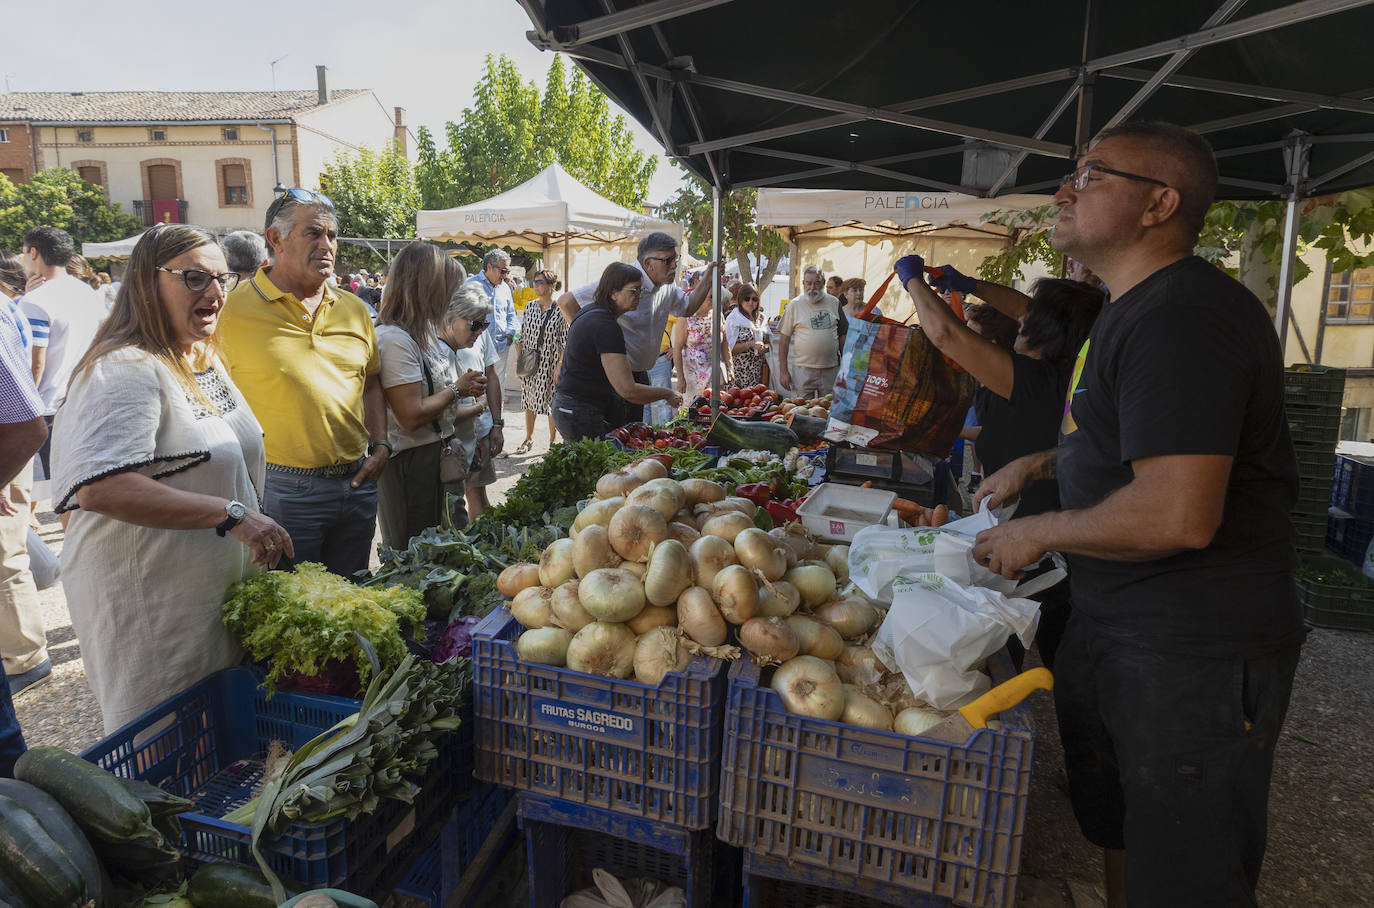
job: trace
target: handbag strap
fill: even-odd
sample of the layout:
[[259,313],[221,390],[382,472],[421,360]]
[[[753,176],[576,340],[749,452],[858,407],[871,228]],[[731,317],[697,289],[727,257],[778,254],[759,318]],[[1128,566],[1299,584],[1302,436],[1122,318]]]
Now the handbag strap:
[[[433,379],[424,354],[423,349],[420,352],[420,362],[425,379],[429,387],[429,394],[433,395],[435,391]],[[442,440],[443,436],[436,416],[431,423],[437,436]]]

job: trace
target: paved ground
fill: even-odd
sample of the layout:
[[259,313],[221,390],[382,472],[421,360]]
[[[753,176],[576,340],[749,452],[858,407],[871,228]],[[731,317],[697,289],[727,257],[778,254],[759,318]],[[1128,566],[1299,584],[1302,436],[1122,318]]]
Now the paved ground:
[[[1274,908],[1374,905],[1374,719],[1374,634],[1315,630],[1304,649],[1291,709],[1277,755],[1271,804],[1270,845],[1260,889],[1260,904]],[[1085,908],[1101,904],[1097,854],[1080,836],[1060,784],[1061,759],[1050,698],[1042,693],[1033,700],[1038,734],[1024,834],[1018,904],[1030,908]],[[54,744],[78,751],[100,739],[100,714],[85,680],[80,654],[60,586],[42,593],[54,678],[24,695],[15,706],[29,744]],[[496,502],[531,460],[547,449],[547,422],[540,419],[532,455],[497,460],[499,480],[490,492]],[[52,513],[42,513],[44,539],[57,550],[61,545],[60,526]],[[524,436],[518,411],[508,430],[507,450],[513,450]],[[512,855],[509,884],[523,876],[522,860]]]

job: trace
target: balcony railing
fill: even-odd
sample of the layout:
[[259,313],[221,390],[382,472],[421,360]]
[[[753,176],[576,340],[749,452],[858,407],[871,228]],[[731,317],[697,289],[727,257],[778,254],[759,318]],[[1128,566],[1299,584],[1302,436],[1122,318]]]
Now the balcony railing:
[[168,199],[164,200],[133,200],[133,207],[135,215],[141,217],[145,226],[150,227],[159,223],[188,223],[187,216],[187,201],[179,199]]

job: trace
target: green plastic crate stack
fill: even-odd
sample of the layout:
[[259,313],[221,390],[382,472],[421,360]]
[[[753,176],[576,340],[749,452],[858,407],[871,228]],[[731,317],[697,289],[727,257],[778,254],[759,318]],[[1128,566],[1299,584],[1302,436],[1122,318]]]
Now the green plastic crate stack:
[[1320,555],[1324,550],[1336,448],[1339,436],[1346,373],[1344,369],[1302,365],[1289,367],[1285,373],[1285,407],[1297,458],[1300,483],[1299,498],[1292,515],[1299,552],[1306,556]]
[[1306,563],[1297,575],[1297,586],[1307,620],[1314,626],[1324,628],[1374,632],[1374,583],[1341,559],[1319,558]]

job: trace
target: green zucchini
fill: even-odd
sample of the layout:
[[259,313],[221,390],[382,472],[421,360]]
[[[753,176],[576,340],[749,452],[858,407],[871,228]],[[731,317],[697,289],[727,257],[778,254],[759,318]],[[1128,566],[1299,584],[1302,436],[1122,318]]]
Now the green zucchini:
[[147,805],[128,791],[115,776],[92,763],[54,746],[32,747],[17,759],[14,770],[14,777],[38,787],[54,797],[90,838],[96,841],[126,841],[137,838],[155,839],[157,834],[151,825],[151,814]]
[[12,906],[18,908],[24,904],[25,899],[16,883],[0,867],[0,906]]
[[[215,863],[201,866],[190,878],[186,894],[197,908],[277,908],[278,903],[273,895],[271,886],[257,868],[239,864]],[[288,895],[296,894],[288,886]]]
[[707,444],[731,450],[766,450],[783,457],[790,448],[798,447],[800,443],[797,434],[785,426],[765,421],[747,422],[736,420],[722,413],[715,420],[706,439]]
[[359,895],[336,889],[317,889],[297,896],[282,904],[279,908],[294,908],[301,901],[312,895],[320,895],[329,897],[341,908],[378,908],[377,903]]
[[85,883],[80,871],[68,855],[45,831],[35,815],[13,798],[0,795],[0,868],[29,899],[23,904],[31,904],[38,908],[79,908],[85,893]]
[[80,871],[85,883],[85,896],[99,908],[105,908],[111,887],[107,872],[90,843],[74,820],[53,797],[35,786],[15,779],[0,779],[0,795],[12,798],[31,812],[50,837],[59,845]]
[[802,443],[811,443],[821,439],[828,425],[828,420],[824,419],[794,414],[790,423],[790,427]]
[[183,838],[181,825],[179,819],[180,815],[193,809],[193,802],[165,791],[159,787],[141,780],[129,779],[120,777],[119,780],[129,792],[148,805],[151,815],[152,826],[172,845],[180,844]]

